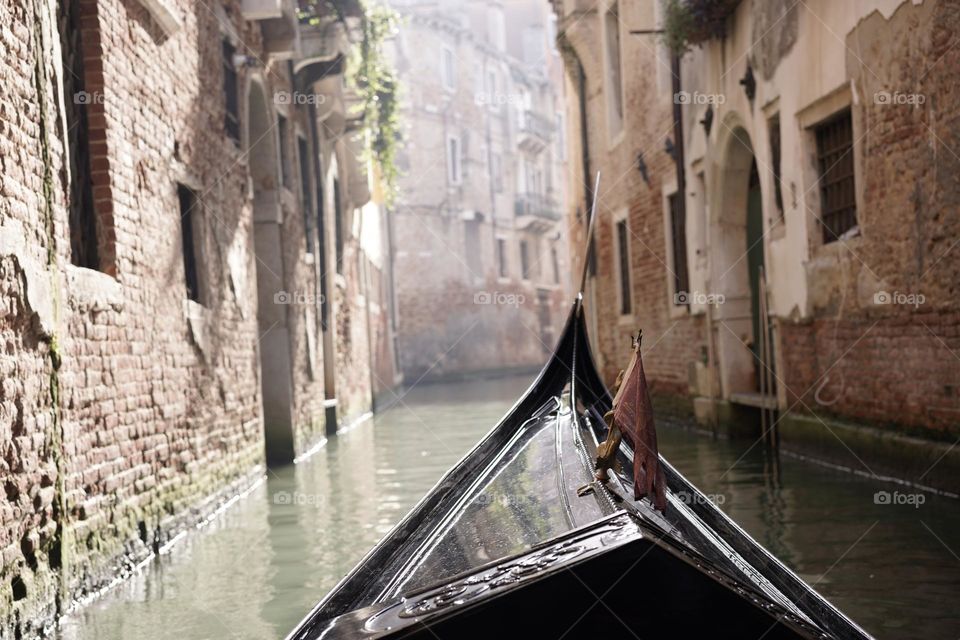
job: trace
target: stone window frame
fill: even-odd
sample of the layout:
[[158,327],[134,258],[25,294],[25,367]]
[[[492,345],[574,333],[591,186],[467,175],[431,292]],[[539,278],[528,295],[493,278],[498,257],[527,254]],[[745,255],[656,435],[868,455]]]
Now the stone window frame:
[[[448,133],[445,138],[445,152],[447,176],[449,184],[453,186],[460,186],[463,182],[463,150],[461,136],[455,133]],[[451,143],[455,143],[456,154],[451,154]]]
[[[623,65],[623,49],[624,41],[619,0],[613,0],[600,5],[598,13],[602,43],[604,100],[606,111],[606,119],[609,147],[614,148],[625,138],[626,125],[626,116]],[[611,14],[615,16],[617,41],[616,46],[617,61],[616,68],[616,78],[614,78],[614,64],[611,58],[610,31],[608,18]],[[619,85],[617,93],[618,100],[615,102],[610,99],[611,93],[611,84],[616,80]]]
[[[611,267],[613,271],[615,284],[617,317],[619,324],[632,323],[634,319],[635,303],[635,297],[633,288],[634,282],[632,268],[631,230],[629,208],[625,206],[615,212],[612,217],[611,233],[612,255],[613,259]],[[621,254],[619,235],[620,223],[625,223],[626,239],[626,250],[627,254],[625,258],[627,267],[626,271],[627,277],[626,287],[624,286],[622,264],[624,258]],[[629,310],[624,314],[624,289],[629,293]]]
[[[672,213],[670,200],[674,195],[684,197],[679,192],[677,182],[674,178],[663,183],[661,187],[661,206],[663,219],[665,260],[665,273],[668,316],[672,318],[679,318],[689,316],[694,304],[676,304],[676,298],[677,292],[676,287],[674,244],[672,221]],[[687,246],[688,287],[692,282],[691,277],[689,243],[689,234],[687,234],[686,242]],[[688,222],[689,224],[690,207],[685,207]]]
[[521,281],[526,282],[532,282],[532,277],[531,258],[530,241],[526,238],[520,238],[518,242],[518,249],[520,260],[520,273]]
[[508,250],[508,240],[506,236],[502,235],[497,235],[495,239],[495,249],[497,264],[497,268],[498,282],[503,284],[510,282],[510,276]]
[[[860,243],[862,236],[860,231],[841,241],[822,243],[821,208],[819,183],[821,170],[818,165],[815,126],[849,109],[851,115],[855,199],[858,215],[864,211],[863,194],[864,185],[862,140],[864,135],[860,111],[855,108],[852,80],[835,87],[796,111],[795,120],[801,132],[800,141],[802,159],[801,168],[801,178],[803,186],[800,197],[805,215],[807,244],[813,256],[834,256],[844,252]],[[856,227],[860,229],[860,218]]]
[[455,91],[457,87],[457,60],[456,55],[452,47],[448,45],[443,45],[440,60],[440,74],[441,82],[444,88],[449,91]]

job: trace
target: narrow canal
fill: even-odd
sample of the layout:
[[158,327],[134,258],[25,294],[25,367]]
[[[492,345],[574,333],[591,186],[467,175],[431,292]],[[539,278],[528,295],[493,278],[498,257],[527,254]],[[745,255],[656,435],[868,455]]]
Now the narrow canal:
[[[62,619],[58,640],[192,640],[219,638],[282,639],[324,593],[500,418],[531,380],[522,377],[498,380],[417,387],[390,410],[336,438],[302,464],[269,472],[267,481],[204,528],[188,536],[131,578],[88,606]],[[908,487],[880,483],[787,456],[781,458],[779,480],[775,481],[763,451],[747,442],[716,440],[693,431],[662,424],[660,431],[661,449],[673,464],[757,539],[869,631],[881,638],[956,638],[960,623],[960,542],[946,537],[960,528],[960,501],[928,494],[910,504],[884,504],[877,491],[913,493]]]

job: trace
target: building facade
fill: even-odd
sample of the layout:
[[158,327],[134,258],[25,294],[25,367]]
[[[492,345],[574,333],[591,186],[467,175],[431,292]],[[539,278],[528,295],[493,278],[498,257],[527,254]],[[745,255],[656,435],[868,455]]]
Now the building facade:
[[560,217],[564,195],[562,188],[565,146],[562,139],[562,70],[554,44],[548,4],[534,0],[503,3],[446,0],[442,2],[392,3],[405,19],[394,42],[396,67],[405,81],[402,112],[407,134],[400,157],[400,194],[392,209],[399,362],[407,382],[498,369],[532,369],[539,366],[553,347],[570,301],[566,286],[567,254]]
[[[0,500],[0,629],[14,637],[32,636],[76,598],[93,593],[230,497],[263,478],[264,462],[288,462],[308,452],[328,432],[371,410],[370,358],[385,357],[382,377],[393,377],[392,352],[368,350],[367,345],[384,339],[389,280],[373,267],[385,263],[383,246],[364,239],[383,220],[345,115],[342,62],[349,48],[342,21],[322,15],[312,24],[300,24],[293,3],[251,0],[208,4],[171,0],[0,1],[0,334],[6,346],[0,358],[0,440],[5,491]],[[359,19],[358,8],[345,4],[346,22]]]
[[[658,393],[687,398],[698,420],[717,429],[759,431],[758,409],[766,408],[782,446],[814,454],[873,476],[886,473],[956,492],[960,466],[952,445],[960,432],[958,308],[955,292],[960,256],[954,249],[960,230],[956,204],[960,114],[955,105],[959,13],[953,3],[884,1],[861,3],[726,2],[707,5],[694,0],[677,3],[556,0],[570,92],[570,156],[583,159],[570,165],[570,236],[577,255],[586,227],[587,175],[601,171],[595,262],[587,293],[598,356],[610,381],[628,359],[627,336],[642,327],[647,374]],[[694,17],[690,23],[676,17],[686,7]],[[686,47],[676,58],[667,41]]]

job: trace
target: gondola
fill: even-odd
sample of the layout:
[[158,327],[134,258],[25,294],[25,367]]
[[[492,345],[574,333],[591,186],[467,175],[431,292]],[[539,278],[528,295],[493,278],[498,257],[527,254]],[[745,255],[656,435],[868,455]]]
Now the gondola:
[[661,456],[657,457],[665,482],[666,507],[659,511],[647,496],[636,500],[632,473],[634,452],[625,438],[614,451],[619,464],[606,482],[599,482],[594,471],[598,448],[608,435],[604,417],[614,401],[596,370],[587,339],[582,295],[577,295],[554,353],[529,389],[500,422],[335,586],[288,636],[288,640],[365,638],[458,639],[482,638],[593,639],[599,636],[632,638],[859,639],[871,637],[742,530]]

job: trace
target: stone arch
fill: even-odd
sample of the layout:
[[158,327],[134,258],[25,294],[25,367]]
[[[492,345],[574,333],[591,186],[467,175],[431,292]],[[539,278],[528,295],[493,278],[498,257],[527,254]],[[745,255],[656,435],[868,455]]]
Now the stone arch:
[[756,221],[755,207],[763,205],[752,199],[751,189],[759,190],[759,186],[751,180],[751,174],[755,175],[756,163],[752,140],[742,119],[731,113],[721,124],[716,147],[717,151],[710,211],[711,261],[711,293],[722,294],[724,301],[715,315],[715,330],[721,388],[725,397],[740,393],[753,393],[757,390],[756,360],[749,345],[756,344],[753,325],[757,301],[751,286],[751,271],[748,265],[757,259],[758,248],[762,259],[762,211],[760,215],[760,238],[753,236],[748,240],[748,215]]
[[260,371],[266,453],[268,464],[278,464],[292,461],[295,455],[293,419],[293,382],[291,345],[288,322],[289,299],[292,293],[285,290],[282,226],[283,218],[280,204],[278,139],[275,114],[262,81],[255,78],[249,82],[247,98],[247,125],[245,141],[248,168],[253,188],[253,226],[258,298],[257,307]]

